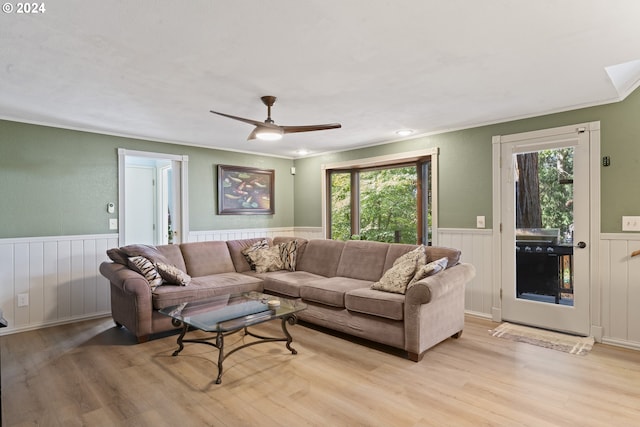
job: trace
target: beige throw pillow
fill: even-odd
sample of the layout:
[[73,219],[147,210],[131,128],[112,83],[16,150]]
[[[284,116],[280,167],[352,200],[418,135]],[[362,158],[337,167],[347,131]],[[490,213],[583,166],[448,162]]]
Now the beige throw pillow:
[[268,240],[264,239],[255,243],[249,247],[242,250],[241,253],[244,255],[252,270],[257,270],[253,260],[252,253],[259,250],[269,248]]
[[157,263],[156,268],[161,276],[168,284],[184,286],[188,285],[191,281],[191,277],[186,273],[174,266],[162,263]]
[[247,255],[250,259],[250,263],[255,266],[255,271],[258,273],[263,273],[272,271],[276,271],[284,269],[284,264],[280,256],[280,245],[276,245],[274,246],[262,249],[258,249],[248,252]]
[[405,294],[407,285],[414,275],[417,267],[416,259],[408,256],[405,260],[396,264],[384,273],[380,280],[372,285],[371,289],[400,294]]

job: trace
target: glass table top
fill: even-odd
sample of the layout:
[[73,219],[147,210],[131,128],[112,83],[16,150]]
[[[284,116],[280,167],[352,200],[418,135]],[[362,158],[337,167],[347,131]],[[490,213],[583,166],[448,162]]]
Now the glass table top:
[[[283,298],[256,292],[246,292],[248,293],[221,295],[201,300],[168,307],[161,309],[160,313],[171,317],[195,328],[208,332],[222,332],[233,331],[245,327],[264,322],[272,319],[284,317],[305,309],[307,305],[300,301]],[[278,307],[269,308],[274,302]]]

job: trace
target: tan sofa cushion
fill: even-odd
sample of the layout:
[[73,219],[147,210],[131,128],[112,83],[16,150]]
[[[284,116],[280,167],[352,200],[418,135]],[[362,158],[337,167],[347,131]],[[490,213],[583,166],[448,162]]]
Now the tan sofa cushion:
[[300,296],[302,299],[335,307],[345,308],[345,293],[351,290],[371,286],[372,282],[358,279],[339,277],[332,277],[304,283],[300,288]]
[[157,287],[152,293],[152,301],[154,309],[159,309],[187,302],[195,301],[200,299],[218,295],[229,294],[234,294],[252,291],[263,291],[261,279],[240,273],[231,272],[193,278],[187,286],[165,285]]
[[367,288],[359,288],[348,292],[345,294],[345,307],[350,311],[377,316],[395,320],[403,320],[404,316],[404,303],[405,299],[404,295],[378,291]]
[[289,272],[285,270],[280,271],[258,274],[255,276],[262,278],[264,282],[263,286],[265,291],[296,298],[300,298],[300,287],[305,283],[316,280],[323,279],[323,277],[315,274],[302,271]]
[[382,275],[387,253],[390,245],[387,243],[351,240],[346,242],[342,253],[336,274],[338,276],[346,277],[364,280],[375,281],[379,280]]
[[192,278],[221,273],[235,272],[235,268],[226,242],[222,241],[207,241],[203,242],[184,243],[180,245],[187,271],[186,271]]
[[342,251],[346,243],[342,241],[331,240],[315,239],[308,242],[301,257],[299,254],[296,269],[327,277],[335,277]]
[[157,246],[158,251],[168,260],[168,264],[177,267],[180,271],[186,272],[186,267],[180,246],[181,245],[175,245],[163,245]]
[[418,245],[402,244],[390,244],[388,250],[384,266],[383,273],[393,266],[394,263],[398,258],[415,249],[419,246]]

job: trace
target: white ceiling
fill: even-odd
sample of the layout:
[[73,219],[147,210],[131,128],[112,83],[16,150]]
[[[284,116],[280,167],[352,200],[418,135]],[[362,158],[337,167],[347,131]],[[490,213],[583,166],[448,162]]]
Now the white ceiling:
[[[37,14],[0,13],[0,118],[169,142],[299,158],[298,148],[314,154],[376,144],[400,139],[394,132],[407,127],[419,134],[469,127],[621,100],[640,84],[640,2],[636,0],[445,0],[252,0],[232,1],[210,0],[60,0],[44,2],[47,11]],[[208,113],[210,109],[257,120],[266,119],[266,108],[259,99],[263,94],[279,97],[271,114],[277,124],[296,125],[341,122],[342,129],[287,135],[279,142],[246,141],[252,126]]]

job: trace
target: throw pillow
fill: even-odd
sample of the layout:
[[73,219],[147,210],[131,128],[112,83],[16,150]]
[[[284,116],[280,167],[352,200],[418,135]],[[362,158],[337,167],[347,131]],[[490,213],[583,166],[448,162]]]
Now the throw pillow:
[[129,257],[129,266],[135,271],[143,275],[148,282],[150,287],[152,291],[163,283],[163,279],[160,275],[152,262],[148,259],[144,257],[140,256],[135,256],[133,257]]
[[414,276],[411,280],[407,286],[407,289],[411,287],[418,281],[438,273],[446,268],[448,263],[448,257],[444,257],[437,260],[431,262],[421,267],[419,267]]
[[283,269],[290,271],[296,271],[297,245],[297,240],[292,240],[287,242],[279,244],[280,252],[280,256],[283,263]]
[[426,259],[425,246],[421,244],[420,246],[409,252],[401,256],[394,261],[393,266],[404,262],[408,260],[412,260],[417,263],[421,266],[426,264]]
[[146,258],[155,263],[161,262],[162,263],[170,264],[167,258],[154,246],[148,245],[135,244],[131,245],[127,245],[118,249],[128,257],[132,257],[141,256]]
[[157,263],[156,268],[162,278],[169,284],[185,286],[189,284],[192,278],[186,273],[174,266],[162,263]]
[[280,256],[280,245],[276,245],[274,246],[255,250],[248,252],[247,256],[251,259],[250,264],[254,265],[256,273],[266,273],[264,272],[283,270],[284,265]]
[[242,250],[241,253],[244,255],[252,270],[256,270],[256,267],[252,258],[250,254],[258,250],[265,249],[270,247],[268,241],[265,239],[262,240],[255,243],[249,247]]
[[417,264],[415,259],[408,258],[401,262],[396,264],[385,272],[379,281],[375,283],[371,286],[371,289],[400,294],[405,294],[407,285],[414,275],[415,273]]

